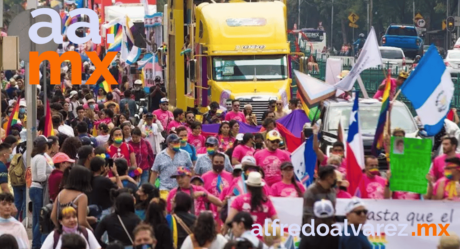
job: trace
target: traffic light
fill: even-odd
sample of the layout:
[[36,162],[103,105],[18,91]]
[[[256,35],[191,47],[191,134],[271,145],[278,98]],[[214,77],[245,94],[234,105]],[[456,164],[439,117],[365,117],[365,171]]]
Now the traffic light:
[[451,32],[453,32],[455,29],[455,24],[454,26],[455,20],[453,16],[449,16],[446,20],[447,24],[447,30]]

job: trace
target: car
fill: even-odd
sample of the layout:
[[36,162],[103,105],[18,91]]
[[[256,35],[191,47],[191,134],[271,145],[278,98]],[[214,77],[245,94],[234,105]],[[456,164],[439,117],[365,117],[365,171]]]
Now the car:
[[449,50],[446,57],[444,61],[447,69],[451,74],[453,77],[457,77],[457,76],[460,72],[460,50]]
[[402,49],[401,48],[391,47],[379,47],[382,59],[382,62],[385,68],[390,68],[392,71],[397,69],[398,68],[400,69],[406,66],[406,61],[404,53]]
[[[354,100],[334,99],[329,99],[324,101],[321,111],[321,116],[320,129],[322,133],[320,140],[320,147],[324,154],[329,156],[333,143],[337,141],[337,131],[340,120],[344,131],[345,142],[348,129],[350,114]],[[361,133],[362,134],[364,150],[365,155],[371,155],[371,151],[378,119],[380,114],[381,102],[375,99],[359,99],[359,109]],[[413,138],[418,137],[419,129],[415,120],[408,107],[402,101],[395,101],[392,108],[391,117],[391,130],[398,127],[404,129],[407,138]],[[388,169],[388,164],[383,152],[379,157],[379,169],[383,171]]]
[[400,48],[404,51],[405,55],[411,58],[415,58],[418,55],[423,55],[423,47],[424,43],[423,39],[419,35],[419,33],[416,27],[412,25],[390,25],[387,30],[385,34],[382,38],[381,44],[385,47],[396,47]]

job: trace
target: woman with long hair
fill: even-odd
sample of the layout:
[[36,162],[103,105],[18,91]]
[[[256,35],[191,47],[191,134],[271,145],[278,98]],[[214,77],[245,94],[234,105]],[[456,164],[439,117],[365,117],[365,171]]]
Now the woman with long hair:
[[[95,233],[96,238],[104,249],[107,245],[101,241],[102,235],[107,232],[109,242],[119,241],[123,243],[126,248],[133,245],[134,238],[132,233],[135,228],[141,221],[135,213],[135,207],[134,200],[132,195],[127,193],[122,193],[115,197],[115,212],[104,217],[97,227]],[[115,191],[114,193],[119,191]]]
[[42,243],[40,230],[39,225],[40,210],[41,210],[43,206],[49,203],[48,179],[53,169],[53,165],[52,158],[50,162],[45,155],[48,150],[49,152],[49,141],[46,137],[41,135],[37,137],[34,141],[34,146],[31,154],[32,158],[30,167],[32,176],[32,181],[29,192],[30,199],[32,202],[33,217],[32,222],[32,231],[33,237],[32,244],[32,248],[40,248]]
[[156,198],[160,198],[160,196],[159,189],[149,183],[143,183],[139,188],[136,193],[136,204],[135,208],[136,208],[135,212],[138,217],[143,220],[145,219],[146,215],[146,211],[152,199]]
[[74,160],[77,159],[77,156],[79,148],[83,145],[78,137],[68,137],[64,142],[61,147],[60,152],[64,153]]
[[105,103],[106,101],[106,96],[107,94],[103,87],[100,87],[98,90],[97,99],[97,103]]
[[230,130],[233,135],[236,136],[238,134],[239,134],[240,127],[239,123],[235,120],[230,120],[229,123]]
[[219,151],[224,152],[233,147],[233,145],[235,142],[235,135],[237,134],[233,134],[230,129],[230,126],[228,121],[222,121],[219,127],[217,138],[219,142]]
[[271,186],[271,194],[275,197],[303,197],[303,193],[306,191],[304,186],[299,182],[297,181],[295,177],[293,164],[290,162],[285,162],[280,165],[281,170],[282,180],[276,183]]
[[110,130],[106,123],[100,123],[98,127],[98,135],[96,138],[97,141],[99,146],[103,146],[106,147],[107,143],[108,140],[110,136],[109,133]]
[[212,212],[201,212],[196,222],[195,226],[193,230],[193,234],[190,234],[185,240],[180,249],[206,248],[211,249],[220,249],[224,247],[227,242],[226,238],[216,232],[216,224]]
[[144,222],[152,226],[154,230],[155,237],[157,238],[157,243],[154,249],[172,249],[174,248],[173,244],[173,240],[171,235],[171,231],[167,221],[164,215],[165,207],[166,205],[163,199],[159,199],[158,203],[155,201],[153,201],[149,204]]
[[192,205],[192,201],[194,201],[190,195],[184,192],[177,192],[173,200],[172,206],[173,206],[171,214],[169,214],[166,216],[169,226],[174,228],[174,223],[176,223],[175,230],[173,228],[172,232],[174,240],[173,241],[175,248],[181,248],[182,244],[189,234],[190,231],[192,231],[196,220],[196,216],[191,213]]
[[132,130],[131,135],[131,141],[127,142],[133,148],[135,155],[136,159],[136,163],[141,170],[142,168],[142,173],[140,176],[140,184],[147,183],[149,182],[150,169],[154,162],[154,155],[153,150],[150,143],[146,139],[142,138],[142,133],[139,127],[137,127]]
[[87,217],[88,199],[86,193],[92,192],[91,183],[91,174],[90,170],[82,166],[76,165],[71,168],[68,176],[65,180],[63,188],[56,198],[56,200],[53,204],[53,208],[51,214],[51,219],[56,227],[58,226],[58,214],[66,207],[72,207],[76,209],[78,213],[78,221],[79,225],[87,228],[93,230],[89,223],[95,223],[96,219],[93,217]]
[[107,149],[107,153],[109,154],[110,158],[116,159],[119,158],[124,158],[127,162],[129,168],[129,166],[137,168],[136,156],[135,155],[133,147],[125,142],[125,139],[124,134],[121,128],[116,127],[111,130],[110,135],[110,136],[107,142],[109,146]]
[[236,147],[233,151],[231,159],[233,165],[240,164],[241,161],[244,156],[253,156],[254,152],[255,152],[254,145],[254,135],[251,133],[245,133],[242,140],[241,144]]
[[60,148],[59,139],[57,136],[50,136],[47,138],[50,142],[49,154],[48,152],[47,155],[51,158],[55,156],[59,151]]
[[[251,172],[248,176],[247,180],[245,181],[247,188],[248,193],[238,196],[232,203],[230,209],[229,214],[225,223],[231,222],[233,218],[238,212],[242,211],[250,213],[254,219],[254,224],[258,224],[262,227],[267,218],[274,220],[278,218],[277,213],[271,201],[265,193],[264,194],[263,187],[265,186],[265,182],[262,181],[262,175],[258,172]],[[224,230],[227,228],[225,226]],[[260,236],[257,237],[261,238]]]
[[[88,229],[79,225],[77,215],[77,210],[73,207],[69,206],[62,209],[58,216],[58,225],[55,230],[50,233],[46,238],[43,244],[42,249],[60,249],[62,245],[62,234],[77,234],[83,237],[87,244],[87,248],[92,249],[97,249],[101,248],[95,237],[92,232]],[[58,238],[56,242],[56,237]]]

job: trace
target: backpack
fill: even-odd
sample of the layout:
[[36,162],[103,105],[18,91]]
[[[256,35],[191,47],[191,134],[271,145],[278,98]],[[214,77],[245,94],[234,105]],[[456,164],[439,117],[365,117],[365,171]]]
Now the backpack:
[[25,177],[25,173],[24,162],[23,157],[21,153],[16,153],[18,154],[15,154],[10,163],[9,172],[10,182],[12,186],[23,186],[26,184]]
[[51,213],[53,208],[53,204],[51,203],[49,203],[42,207],[40,212],[39,219],[39,225],[40,231],[42,234],[46,234],[51,232],[54,228],[54,225],[51,219]]
[[[61,233],[57,230],[54,231],[53,240],[54,240],[53,245],[53,249],[55,249],[56,248],[58,243],[61,236]],[[89,248],[88,231],[86,229],[86,228],[78,226],[78,232],[79,232],[84,236]]]

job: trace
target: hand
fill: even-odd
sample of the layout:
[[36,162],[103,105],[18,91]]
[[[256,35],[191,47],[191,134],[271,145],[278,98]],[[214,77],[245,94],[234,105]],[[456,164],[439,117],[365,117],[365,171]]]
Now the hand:
[[457,109],[456,108],[452,108],[453,113],[454,112],[457,112]]
[[142,120],[144,120],[145,122],[146,114],[143,114],[142,116]]
[[226,235],[228,231],[228,225],[227,227],[226,223],[222,226],[221,231],[221,233],[224,235]]
[[196,199],[200,197],[203,197],[205,193],[206,192],[200,191],[196,192],[195,191],[193,198]]
[[390,180],[391,176],[391,172],[389,169],[386,174],[386,177],[388,181]]
[[113,163],[113,165],[111,169],[113,174],[115,175],[119,175],[118,174],[117,168],[115,163]]
[[432,184],[436,181],[434,181],[434,177],[428,173],[426,176],[426,178],[430,184]]
[[317,135],[319,131],[319,125],[318,127],[315,123],[315,125],[313,125],[312,130],[313,130],[313,134]]

